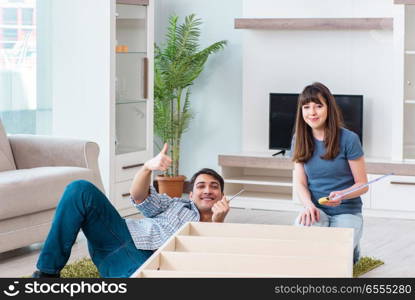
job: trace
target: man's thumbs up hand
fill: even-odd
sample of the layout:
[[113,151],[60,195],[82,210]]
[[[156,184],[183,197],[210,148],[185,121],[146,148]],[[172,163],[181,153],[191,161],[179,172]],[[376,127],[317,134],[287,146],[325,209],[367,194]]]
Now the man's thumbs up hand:
[[164,154],[165,155],[169,154],[168,153],[168,145],[169,144],[165,143],[160,153]]
[[152,171],[158,170],[161,171],[166,171],[170,166],[172,162],[172,159],[167,155],[168,151],[168,145],[169,144],[165,143],[162,150],[161,151],[158,155],[151,159],[147,161],[144,165],[144,167]]

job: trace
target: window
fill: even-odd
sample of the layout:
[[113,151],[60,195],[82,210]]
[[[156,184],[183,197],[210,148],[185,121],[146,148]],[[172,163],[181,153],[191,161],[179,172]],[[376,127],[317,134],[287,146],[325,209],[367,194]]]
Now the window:
[[17,24],[17,8],[4,8],[2,9],[3,15],[3,24]]
[[22,24],[25,25],[32,25],[33,23],[33,8],[23,8],[22,11]]
[[2,32],[3,38],[3,47],[7,49],[13,48],[17,40],[17,29],[3,29],[3,34]]
[[[51,130],[52,117],[51,102],[45,95],[43,86],[47,86],[42,70],[38,75],[37,71],[45,69],[43,62],[39,57],[37,39],[36,21],[34,17],[36,14],[36,0],[0,0],[0,13],[4,17],[0,18],[0,118],[5,128],[8,133],[49,134]],[[44,49],[49,46],[42,44],[40,49]]]
[[17,29],[3,29],[3,35],[4,39],[14,41],[16,41],[17,37]]

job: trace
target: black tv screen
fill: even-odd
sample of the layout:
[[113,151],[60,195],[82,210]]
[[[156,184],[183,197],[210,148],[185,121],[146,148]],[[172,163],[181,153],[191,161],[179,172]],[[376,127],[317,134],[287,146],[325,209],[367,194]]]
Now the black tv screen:
[[[269,141],[269,149],[276,150],[290,150],[291,146],[291,142],[294,131],[296,112],[299,94],[275,93],[271,93],[270,96]],[[362,143],[363,119],[363,95],[334,95],[337,104],[342,112],[345,126],[348,129],[356,133]]]

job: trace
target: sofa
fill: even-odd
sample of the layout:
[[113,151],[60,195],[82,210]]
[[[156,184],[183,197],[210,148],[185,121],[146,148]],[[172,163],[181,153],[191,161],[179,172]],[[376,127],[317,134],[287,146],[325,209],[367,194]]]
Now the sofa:
[[98,166],[99,146],[93,142],[81,140],[32,135],[11,135],[7,136],[0,119],[0,253],[44,241],[49,230],[56,206],[66,186],[74,180],[87,180],[93,183],[103,191],[103,187]]

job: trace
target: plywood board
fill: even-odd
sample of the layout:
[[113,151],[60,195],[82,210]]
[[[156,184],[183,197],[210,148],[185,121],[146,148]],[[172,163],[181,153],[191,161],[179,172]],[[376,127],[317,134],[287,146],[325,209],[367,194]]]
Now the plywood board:
[[[207,253],[249,254],[256,255],[292,256],[300,256],[304,255],[304,241],[300,240],[256,239],[251,239],[247,243],[247,239],[241,238],[211,237],[204,237],[180,236],[175,238],[175,251],[180,252]],[[347,242],[342,243],[334,241],[307,241],[307,255],[311,257],[324,257],[328,255],[333,257],[350,258],[349,247]]]
[[262,30],[266,29],[279,30],[393,30],[393,18],[239,18],[235,20],[235,29],[258,29]]

